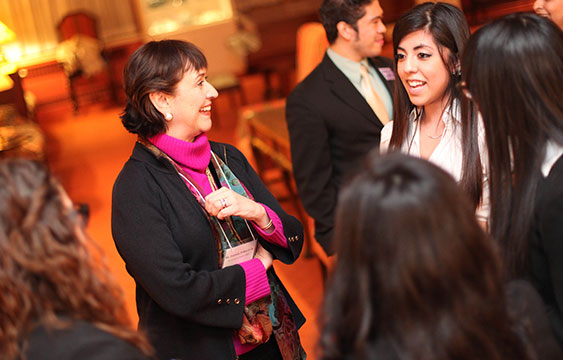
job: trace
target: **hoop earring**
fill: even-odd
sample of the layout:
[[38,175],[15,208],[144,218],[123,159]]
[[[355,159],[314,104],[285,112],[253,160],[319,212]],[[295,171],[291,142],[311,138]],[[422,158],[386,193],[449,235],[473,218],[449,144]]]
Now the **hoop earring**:
[[173,119],[173,115],[169,112],[167,112],[164,116],[167,121],[171,121]]

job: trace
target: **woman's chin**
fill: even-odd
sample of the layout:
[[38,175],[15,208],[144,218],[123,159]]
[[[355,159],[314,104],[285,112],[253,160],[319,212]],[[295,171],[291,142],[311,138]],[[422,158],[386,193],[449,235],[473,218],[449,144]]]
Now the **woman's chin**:
[[200,127],[200,129],[202,133],[206,133],[211,130],[212,126],[213,126],[213,122],[211,118],[210,117],[207,123],[201,125],[204,125]]

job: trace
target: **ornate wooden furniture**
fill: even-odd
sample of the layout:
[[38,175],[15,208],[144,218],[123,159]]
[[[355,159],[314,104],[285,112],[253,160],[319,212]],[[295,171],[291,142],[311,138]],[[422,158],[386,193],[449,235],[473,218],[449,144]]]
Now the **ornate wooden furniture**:
[[[331,266],[329,260],[321,247],[314,239],[312,234],[314,226],[312,220],[305,211],[302,205],[294,182],[290,151],[289,135],[285,118],[285,100],[282,99],[248,106],[241,109],[240,116],[241,125],[248,129],[251,150],[256,162],[256,170],[266,185],[276,193],[279,201],[283,202],[287,201],[291,203],[304,227],[305,243],[304,256],[308,257],[315,256],[319,261],[323,278],[326,279],[328,270]],[[276,191],[280,186],[284,189],[280,193]]]
[[59,60],[63,62],[68,82],[71,101],[75,112],[77,112],[82,99],[98,102],[105,96],[112,100],[117,99],[108,66],[102,56],[102,50],[99,43],[97,20],[95,16],[86,12],[80,11],[67,14],[62,18],[57,27],[60,43],[57,53]]

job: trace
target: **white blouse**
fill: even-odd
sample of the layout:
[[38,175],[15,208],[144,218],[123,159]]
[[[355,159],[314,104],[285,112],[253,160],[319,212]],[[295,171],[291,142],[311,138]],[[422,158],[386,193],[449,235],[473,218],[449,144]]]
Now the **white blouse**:
[[541,167],[543,177],[548,177],[549,173],[550,173],[551,169],[555,163],[563,154],[563,146],[559,145],[549,139],[546,145],[546,153],[544,159],[542,163],[542,169]]
[[[437,165],[452,175],[457,182],[461,181],[463,155],[462,146],[462,137],[461,116],[459,102],[454,101],[453,105],[444,112],[442,119],[445,125],[444,131],[439,143],[432,153],[428,160]],[[482,201],[476,212],[477,219],[481,221],[488,221],[490,212],[488,178],[488,159],[485,145],[484,130],[482,119],[479,117],[478,128],[478,143],[483,171],[483,194]],[[420,157],[420,139],[419,120],[417,120],[414,109],[409,116],[409,122],[410,124],[406,139],[401,148],[402,152],[413,156]],[[380,149],[381,154],[387,152],[392,134],[393,124],[392,120],[384,126],[381,132]]]

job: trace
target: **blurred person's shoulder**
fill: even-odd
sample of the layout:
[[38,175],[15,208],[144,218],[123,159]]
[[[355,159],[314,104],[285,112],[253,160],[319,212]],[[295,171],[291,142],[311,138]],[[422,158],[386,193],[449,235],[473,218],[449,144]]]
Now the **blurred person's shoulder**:
[[541,297],[534,286],[529,282],[525,280],[512,280],[506,284],[505,292],[506,298],[507,310],[513,324],[515,331],[526,346],[531,347],[536,354],[538,359],[563,359],[563,352],[556,340],[547,315],[545,306]]
[[102,330],[95,326],[85,321],[77,321],[72,323],[70,327],[62,329],[48,329],[42,326],[37,327],[31,332],[25,357],[29,360],[69,360],[73,359],[90,360],[144,360],[149,359],[142,352],[133,345],[114,335]]

